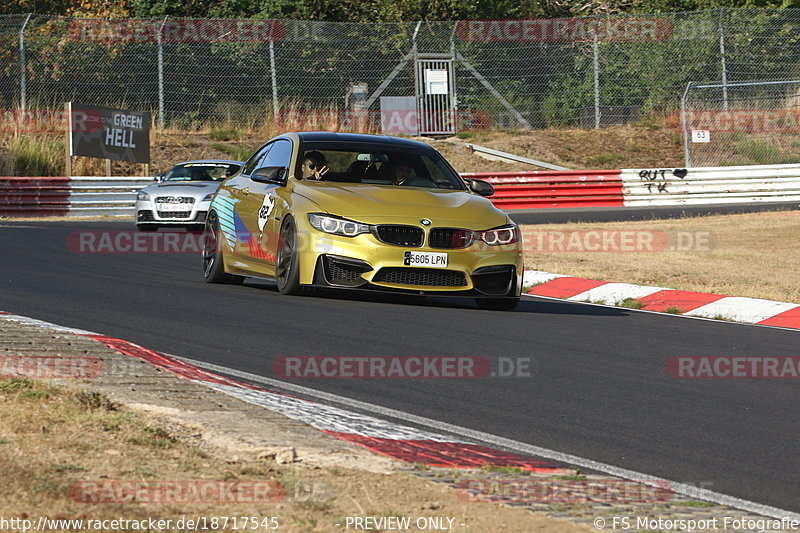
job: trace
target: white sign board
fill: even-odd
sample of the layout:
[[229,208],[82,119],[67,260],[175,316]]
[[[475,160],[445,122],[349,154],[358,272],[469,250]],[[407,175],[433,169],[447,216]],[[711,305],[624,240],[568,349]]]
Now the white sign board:
[[706,143],[710,142],[710,130],[692,130],[692,142],[697,143]]
[[448,94],[448,69],[425,69],[425,84],[426,94]]

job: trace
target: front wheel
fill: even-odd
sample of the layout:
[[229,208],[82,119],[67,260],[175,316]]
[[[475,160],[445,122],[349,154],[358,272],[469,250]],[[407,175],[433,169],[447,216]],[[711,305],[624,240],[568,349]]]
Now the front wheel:
[[212,212],[207,218],[203,234],[203,277],[205,282],[210,283],[237,284],[243,283],[245,277],[226,273],[224,270],[222,248],[222,237],[218,220],[216,214]]
[[298,295],[307,293],[307,288],[300,285],[299,278],[300,271],[298,252],[298,242],[296,228],[295,224],[292,218],[287,217],[281,228],[280,232],[276,262],[276,280],[278,289],[281,294],[292,295]]
[[520,300],[520,297],[507,297],[503,298],[476,298],[476,302],[479,308],[487,310],[508,311],[513,310],[518,304]]

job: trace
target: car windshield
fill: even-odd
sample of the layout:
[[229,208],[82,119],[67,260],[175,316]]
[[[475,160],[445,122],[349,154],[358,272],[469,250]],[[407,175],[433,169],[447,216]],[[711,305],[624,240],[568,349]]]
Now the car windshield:
[[463,182],[438,153],[420,153],[416,152],[388,150],[366,146],[360,148],[342,149],[340,145],[329,149],[321,143],[306,143],[302,156],[298,162],[297,177],[301,179],[319,179],[327,181],[395,186],[464,190]]
[[232,163],[218,162],[203,162],[201,163],[188,163],[177,165],[168,172],[164,179],[167,181],[218,181],[223,180],[239,171],[241,165]]

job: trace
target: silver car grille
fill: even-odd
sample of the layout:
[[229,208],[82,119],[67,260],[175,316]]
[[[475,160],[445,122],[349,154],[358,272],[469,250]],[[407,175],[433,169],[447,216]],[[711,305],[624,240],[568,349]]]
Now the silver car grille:
[[160,196],[155,198],[156,203],[175,204],[194,204],[195,200],[193,197],[166,196]]
[[180,211],[176,212],[158,212],[159,219],[175,219],[188,220],[192,220],[190,211]]

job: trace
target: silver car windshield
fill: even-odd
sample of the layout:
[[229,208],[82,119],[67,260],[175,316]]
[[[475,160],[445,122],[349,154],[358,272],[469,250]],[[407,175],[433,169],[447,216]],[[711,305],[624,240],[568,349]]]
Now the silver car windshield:
[[221,181],[238,172],[240,165],[224,163],[188,163],[175,166],[168,172],[164,179],[167,181]]

